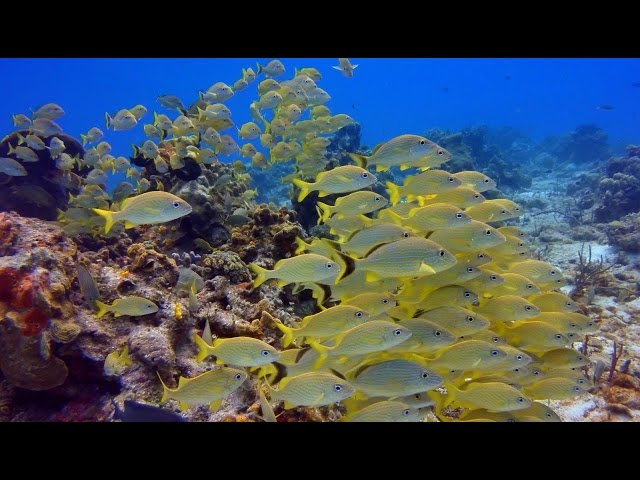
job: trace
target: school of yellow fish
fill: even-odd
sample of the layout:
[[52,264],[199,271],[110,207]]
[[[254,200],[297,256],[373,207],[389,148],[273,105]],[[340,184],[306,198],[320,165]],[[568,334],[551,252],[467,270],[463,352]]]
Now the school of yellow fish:
[[[250,336],[213,340],[207,323],[203,336],[194,335],[198,362],[212,357],[220,366],[193,378],[181,378],[175,390],[162,383],[163,400],[176,400],[182,409],[207,403],[213,410],[252,374],[259,379],[259,397],[265,421],[276,421],[271,402],[282,401],[285,409],[343,403],[349,421],[422,421],[429,406],[441,421],[559,421],[558,415],[540,401],[572,398],[590,389],[590,382],[580,371],[589,361],[571,345],[597,329],[592,320],[579,312],[575,302],[557,290],[565,284],[560,270],[549,263],[532,258],[523,232],[503,223],[523,214],[521,206],[507,199],[486,200],[482,193],[497,188],[494,180],[476,171],[449,173],[441,168],[452,156],[446,149],[421,136],[406,133],[377,146],[369,157],[351,152],[353,163],[326,170],[328,135],[355,121],[346,114],[332,115],[325,104],[331,97],[315,83],[323,78],[316,68],[297,69],[291,80],[276,81],[286,71],[283,63],[275,59],[262,67],[243,69],[241,78],[230,86],[219,81],[211,86],[188,108],[174,95],[160,95],[158,103],[181,114],[174,119],[154,111],[153,122],[143,126],[149,140],[134,148],[134,155],[153,161],[157,172],[181,169],[187,156],[206,168],[220,156],[238,152],[258,168],[293,160],[294,173],[285,179],[297,187],[299,202],[315,192],[317,196],[340,195],[331,202],[316,201],[320,223],[328,225],[334,238],[297,239],[297,255],[278,261],[272,270],[251,263],[255,288],[272,279],[279,286],[292,285],[294,292],[310,289],[319,311],[290,326],[273,317],[273,324],[282,334],[283,351]],[[124,171],[133,179],[140,176],[125,157],[113,157],[100,129],[92,128],[81,140],[92,145],[81,159],[66,156],[55,120],[65,111],[50,103],[28,117],[16,114],[14,124],[29,131],[9,153],[26,162],[34,161],[32,149],[48,148],[68,180],[82,185],[82,193],[71,198],[70,209],[60,214],[63,223],[70,219],[106,233],[120,221],[126,228],[169,221],[191,213],[191,205],[165,191],[149,192],[149,180],[117,189],[113,199],[100,187],[108,171]],[[79,265],[80,286],[97,315],[148,315],[159,308],[141,297],[124,297],[107,306],[99,301],[95,283]],[[224,101],[256,81],[259,75],[267,77],[256,85],[259,97],[249,105],[252,121],[236,128],[241,147],[231,135],[218,133],[235,126]],[[106,128],[118,131],[134,128],[148,110],[139,105],[106,115]],[[387,197],[370,190],[378,181],[374,173],[393,169],[417,169],[399,185],[387,181]],[[196,294],[205,284],[195,272],[182,268],[177,289],[188,292],[190,309],[197,308]],[[115,375],[129,364],[127,348],[113,353],[105,364],[105,371]],[[24,175],[22,166],[13,159],[0,159],[0,170],[8,175]],[[357,66],[342,58],[335,68],[350,78]],[[72,170],[75,164],[94,168],[82,182]],[[249,140],[257,141],[269,154],[262,154]],[[42,146],[39,135],[49,139]]]

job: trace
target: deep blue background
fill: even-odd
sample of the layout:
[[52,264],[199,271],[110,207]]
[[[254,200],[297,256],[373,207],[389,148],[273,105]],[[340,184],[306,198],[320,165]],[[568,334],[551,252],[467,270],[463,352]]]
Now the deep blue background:
[[[630,85],[640,81],[640,59],[350,59],[359,66],[353,78],[346,78],[331,67],[338,59],[309,59],[282,59],[288,72],[278,79],[291,78],[294,67],[315,66],[324,75],[319,85],[330,93],[332,100],[327,104],[334,113],[348,113],[362,124],[363,144],[371,146],[402,133],[422,133],[429,128],[438,127],[455,130],[480,124],[515,127],[537,140],[547,135],[567,133],[580,124],[595,123],[606,130],[614,147],[618,149],[628,143],[640,143],[638,116],[640,109],[640,88]],[[242,67],[255,66],[256,60],[266,63],[269,59],[0,59],[0,132],[7,133],[13,128],[10,114],[25,112],[47,102],[57,102],[68,112],[59,122],[67,133],[76,136],[97,125],[105,131],[104,114],[141,103],[150,110],[141,123],[152,123],[152,110],[171,114],[154,101],[156,96],[165,93],[177,94],[187,104],[195,100],[199,89],[203,90],[218,80],[231,84],[240,77]],[[131,152],[130,143],[144,141],[141,125],[134,130],[125,132],[108,132],[106,138],[114,148],[111,154],[128,156]],[[248,105],[257,95],[255,84],[226,102],[233,112],[233,120],[239,125],[249,120]],[[596,107],[602,104],[612,104],[614,111],[600,111]]]

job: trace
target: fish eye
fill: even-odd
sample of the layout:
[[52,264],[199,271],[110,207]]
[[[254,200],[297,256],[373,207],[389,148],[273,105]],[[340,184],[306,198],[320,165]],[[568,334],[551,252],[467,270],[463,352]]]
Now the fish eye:
[[377,196],[373,198],[375,199],[374,200],[377,202],[381,200],[381,197]]
[[449,183],[453,183],[455,181],[454,177],[449,177],[448,180]]
[[495,336],[497,337],[492,337],[492,341],[495,343],[499,343],[500,341],[500,337],[499,337]]
[[236,373],[234,377],[236,381],[237,379],[238,381],[241,380],[242,376],[240,373],[237,373],[237,375]]
[[367,172],[363,172],[361,175],[361,177],[366,179],[367,177],[368,179],[369,174]]
[[359,311],[355,313],[355,317],[357,318],[361,318],[363,316],[363,312],[361,311]]
[[456,218],[460,219],[463,218],[463,214],[461,213],[457,213],[456,216]]
[[588,322],[587,325],[588,326],[590,327],[594,325],[594,323],[592,322]]
[[518,397],[517,400],[518,403],[522,403],[526,400],[522,397]]
[[423,378],[425,379],[429,377],[429,373],[425,371],[423,371],[422,375],[422,379]]
[[497,280],[498,277],[495,275],[491,275],[490,278],[490,280]]
[[341,392],[343,388],[342,385],[338,384],[335,384],[334,386],[334,390],[337,392]]
[[398,329],[395,329],[397,330],[393,330],[395,331],[393,332],[395,336],[400,336],[402,334],[402,330]]
[[470,298],[472,296],[471,292],[468,292],[468,291],[464,293],[464,297],[466,298]]
[[542,374],[541,373],[540,370],[536,370],[538,369],[534,370],[533,370],[532,374],[537,376],[538,375]]
[[507,211],[506,210],[502,210],[501,213],[501,214],[506,215],[507,213]]
[[424,145],[425,143],[425,141],[424,140],[420,140],[420,145]]
[[480,197],[480,195],[479,194],[475,194],[472,196],[476,199],[479,199]]
[[552,414],[548,412],[544,414],[546,415],[544,416],[548,416],[546,417],[550,418],[552,417]]
[[478,259],[482,259],[486,256],[482,253],[479,253],[477,256]]
[[521,208],[517,207],[514,209],[516,212],[520,211],[520,209]]
[[495,357],[496,356],[499,354],[498,350],[493,350],[489,353],[491,353],[491,355]]
[[444,250],[440,250],[439,252],[439,256],[441,257],[445,256],[445,252]]
[[572,328],[576,328],[578,326],[574,323],[570,323],[570,327]]
[[436,330],[434,333],[434,335],[438,337],[439,336],[441,336],[441,332]]
[[444,154],[443,150],[438,150],[437,154],[440,156]]
[[492,234],[491,230],[486,230],[485,234],[487,235],[491,235]]
[[473,316],[468,316],[467,319],[468,322],[473,322],[475,320]]
[[404,232],[403,235],[404,238],[409,238],[410,234],[408,232]]
[[523,360],[523,356],[521,355],[516,355],[515,359],[519,361]]
[[525,310],[527,311],[531,311],[532,309],[532,307],[528,305],[526,307],[525,305]]
[[150,304],[148,304],[147,307],[147,309],[151,309],[153,306]]
[[489,183],[489,179],[487,178],[486,178],[482,181],[485,183]]
[[578,379],[577,382],[578,384],[583,385],[585,382],[585,380],[583,379]]
[[266,357],[270,355],[270,354],[269,350],[262,350],[261,352],[262,356],[265,356]]
[[409,413],[411,413],[409,409],[404,409],[406,410],[403,410],[402,414],[404,415],[402,416],[407,416],[411,414]]
[[174,208],[178,208],[180,205],[180,203],[176,201],[175,200],[172,204],[172,205]]
[[387,304],[389,302],[388,299],[383,299],[382,302],[383,304]]
[[534,285],[532,284],[527,284],[526,287],[528,289],[533,289],[534,287]]
[[329,262],[326,263],[326,268],[331,269],[333,267],[333,263]]
[[472,267],[468,267],[467,269],[467,273],[472,273],[474,272],[474,268]]
[[574,390],[575,392],[579,392],[581,391],[580,387],[576,386],[575,388],[574,386]]
[[414,397],[416,399],[420,399],[420,394],[415,394]]
[[562,335],[561,334],[557,334],[556,333],[555,338],[559,340],[562,339]]
[[525,244],[521,242],[521,243],[518,244],[519,247],[524,247],[525,245]]
[[555,269],[554,271],[553,269],[551,272],[550,270],[550,275],[555,275],[556,273]]

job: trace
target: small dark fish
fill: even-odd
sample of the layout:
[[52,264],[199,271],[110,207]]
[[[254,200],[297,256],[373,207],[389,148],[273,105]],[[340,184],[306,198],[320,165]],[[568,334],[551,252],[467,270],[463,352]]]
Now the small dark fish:
[[603,104],[596,107],[597,110],[606,111],[613,111],[614,109],[614,107],[612,105],[608,104]]
[[93,310],[97,310],[96,301],[100,300],[100,295],[95,281],[86,267],[77,263],[76,268],[78,278],[78,282],[82,293],[87,303]]
[[187,422],[188,420],[180,415],[170,411],[157,407],[129,400],[124,400],[124,410],[121,410],[114,401],[115,412],[113,418],[115,420],[120,420],[123,422]]

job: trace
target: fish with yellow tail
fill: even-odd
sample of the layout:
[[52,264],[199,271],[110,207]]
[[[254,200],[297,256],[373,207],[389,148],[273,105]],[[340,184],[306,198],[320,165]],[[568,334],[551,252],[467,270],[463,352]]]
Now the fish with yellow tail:
[[406,197],[408,201],[412,201],[421,195],[428,195],[444,193],[455,189],[461,185],[461,182],[451,174],[443,170],[428,170],[417,175],[411,176],[406,178],[402,186],[399,186],[391,182],[386,182],[387,190],[390,196],[390,200],[393,205],[397,204],[402,197]]
[[360,167],[375,166],[377,171],[385,171],[394,166],[398,166],[402,171],[413,166],[423,169],[434,167],[446,162],[450,159],[451,155],[448,151],[424,137],[410,134],[405,134],[394,138],[382,144],[375,148],[372,155],[368,157],[360,154],[349,153],[353,161]]
[[340,272],[341,267],[338,263],[329,258],[315,254],[305,254],[281,260],[276,263],[273,270],[268,270],[253,263],[249,264],[249,267],[257,276],[253,283],[254,289],[269,279],[277,279],[277,286],[283,286],[292,283],[314,282],[315,283],[332,283]]
[[247,378],[248,374],[242,370],[225,367],[221,367],[204,373],[192,378],[179,377],[178,388],[172,389],[167,387],[158,373],[158,376],[161,382],[163,390],[161,401],[174,400],[178,401],[180,410],[185,410],[191,407],[205,404],[209,404],[210,411],[214,411],[218,409],[223,399],[241,386]]
[[285,325],[278,319],[271,317],[275,325],[284,335],[282,342],[285,348],[291,344],[295,339],[307,337],[322,338],[333,336],[357,326],[369,320],[369,314],[358,307],[347,305],[336,305],[315,314],[304,317],[300,328],[292,328]]
[[368,282],[378,280],[382,278],[407,277],[416,277],[433,274],[451,267],[457,262],[453,255],[436,243],[420,237],[411,237],[390,243],[384,244],[378,247],[362,259],[354,259],[346,255],[338,253],[345,264],[337,279],[337,283],[354,271],[361,270],[367,271],[366,278]]
[[141,316],[151,314],[157,312],[159,308],[155,303],[142,297],[136,296],[129,296],[116,299],[110,306],[98,300],[94,301],[98,309],[96,316],[101,317],[108,313],[113,313],[117,318],[124,315],[129,316]]
[[133,361],[129,355],[128,345],[125,345],[122,352],[115,351],[108,354],[105,360],[103,368],[104,372],[107,376],[119,376],[125,371],[127,367],[132,365]]
[[319,369],[328,357],[337,357],[338,363],[344,363],[352,357],[386,350],[408,340],[412,335],[412,331],[404,326],[387,321],[370,321],[357,326],[336,336],[334,346],[330,347],[323,345],[312,339],[308,340],[309,345],[320,354],[314,365],[314,369]]
[[334,206],[328,205],[321,202],[317,202],[317,206],[319,215],[318,223],[322,223],[329,219],[332,215],[345,216],[352,216],[370,213],[380,209],[387,205],[388,200],[375,192],[367,191],[358,191],[337,199]]
[[376,176],[372,174],[363,168],[351,165],[337,167],[331,170],[318,173],[314,182],[309,183],[295,177],[292,181],[300,190],[298,198],[299,203],[312,191],[319,191],[318,196],[322,197],[333,194],[342,193],[347,193],[359,190],[375,184],[377,180]]
[[358,395],[362,394],[369,397],[395,397],[415,394],[438,388],[443,385],[443,378],[435,372],[419,363],[405,360],[396,359],[377,363],[368,363],[358,368],[352,373],[348,372],[347,377],[352,385],[358,390]]
[[199,350],[195,360],[201,362],[209,356],[215,357],[217,363],[243,367],[255,367],[272,363],[278,360],[280,356],[280,352],[270,345],[260,340],[254,338],[242,336],[225,339],[215,339],[210,347],[200,336],[194,333],[194,340]]
[[145,224],[157,224],[167,222],[187,215],[192,212],[192,207],[185,201],[174,195],[167,192],[154,191],[145,193],[127,199],[121,203],[120,211],[116,212],[94,208],[93,211],[99,215],[105,218],[105,233],[109,232],[115,223],[123,221],[125,229]]
[[342,378],[330,373],[320,372],[309,372],[293,377],[286,377],[280,381],[277,390],[268,385],[269,392],[273,400],[284,401],[284,409],[290,409],[299,406],[323,406],[332,404],[343,400],[352,396],[355,392],[355,388],[348,382]]
[[342,419],[347,422],[421,422],[421,417],[418,409],[410,406],[405,403],[398,401],[387,400],[372,404],[353,413],[351,413]]
[[472,409],[476,409],[483,408],[490,412],[505,412],[529,408],[532,404],[532,400],[520,391],[513,387],[504,383],[494,382],[483,382],[469,384],[463,391],[450,384],[446,384],[448,396],[444,403],[448,405],[453,402],[462,407]]

